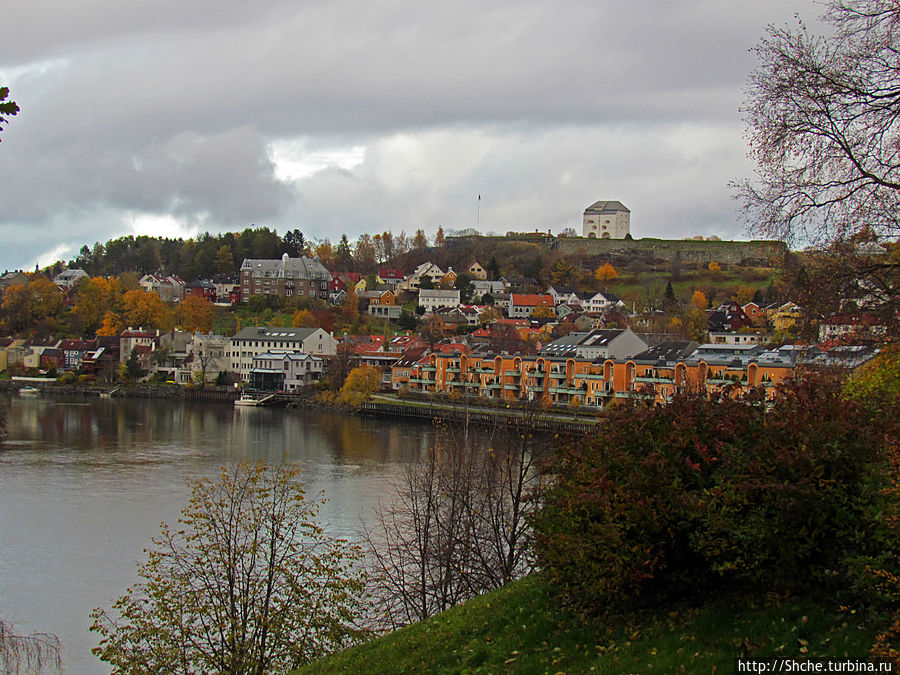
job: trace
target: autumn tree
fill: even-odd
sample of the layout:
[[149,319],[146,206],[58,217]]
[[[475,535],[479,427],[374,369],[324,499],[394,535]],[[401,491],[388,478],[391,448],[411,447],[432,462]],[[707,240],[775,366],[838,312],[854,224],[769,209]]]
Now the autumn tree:
[[172,323],[172,313],[157,294],[140,290],[131,290],[124,294],[122,300],[122,317],[128,326],[152,329],[168,330]]
[[325,266],[330,268],[333,263],[333,249],[330,241],[326,239],[315,244],[313,251],[315,257]]
[[124,328],[121,316],[117,313],[113,311],[106,311],[103,316],[100,327],[96,331],[96,336],[111,336],[118,335]]
[[722,268],[717,262],[713,261],[708,264],[708,270],[712,276],[717,278],[721,276],[722,272]]
[[606,290],[609,284],[619,276],[616,270],[610,262],[606,262],[605,264],[597,268],[594,274],[595,278],[603,284],[604,291]]
[[9,96],[9,91],[8,87],[0,87],[0,131],[2,131],[3,125],[8,123],[10,117],[15,116],[20,110],[19,106],[12,100],[7,100]]
[[219,481],[203,480],[192,482],[192,495],[174,529],[164,524],[137,573],[141,581],[116,600],[111,609],[94,609],[92,630],[102,637],[93,654],[113,667],[113,675],[144,673],[257,675],[290,670],[352,643],[364,635],[356,626],[363,579],[354,569],[359,555],[355,547],[326,535],[315,520],[322,501],[306,499],[297,468],[283,465],[268,467],[241,465],[223,469]]
[[380,385],[381,376],[380,371],[372,366],[365,364],[352,369],[347,376],[340,390],[339,400],[343,403],[352,407],[357,408],[377,391]]
[[434,243],[436,248],[442,248],[446,243],[444,231],[442,226],[439,226],[435,238]]
[[709,303],[706,295],[700,290],[698,289],[693,292],[690,302],[692,306],[699,310],[704,310],[708,307]]
[[359,300],[358,295],[353,285],[348,285],[345,292],[346,294],[341,309],[342,318],[348,324],[358,319],[360,314],[359,307]]
[[417,229],[414,237],[412,243],[412,248],[418,251],[424,251],[427,247],[427,239],[423,230],[421,229]]
[[291,325],[295,327],[317,327],[317,323],[315,317],[312,312],[307,309],[295,311],[292,317],[292,321]]
[[565,258],[561,258],[553,264],[550,270],[549,278],[552,285],[571,286],[574,282],[576,274],[575,268]]
[[56,329],[57,315],[62,307],[62,298],[58,288],[51,280],[42,276],[36,276],[25,284],[12,286],[3,294],[2,317],[4,326],[9,332],[18,333],[26,331],[45,334]]
[[758,180],[737,185],[748,220],[762,233],[788,240],[803,239],[831,241],[868,227],[889,236],[900,232],[900,158],[895,151],[900,139],[896,102],[900,95],[900,6],[892,0],[827,0],[824,19],[830,29],[827,35],[815,35],[800,22],[795,28],[771,26],[755,49],[759,64],[751,75],[744,110],[751,155],[756,160]]
[[213,323],[215,316],[215,309],[212,303],[206,298],[193,295],[187,295],[180,306],[181,322],[181,327],[186,331],[193,332],[207,333],[211,332]]

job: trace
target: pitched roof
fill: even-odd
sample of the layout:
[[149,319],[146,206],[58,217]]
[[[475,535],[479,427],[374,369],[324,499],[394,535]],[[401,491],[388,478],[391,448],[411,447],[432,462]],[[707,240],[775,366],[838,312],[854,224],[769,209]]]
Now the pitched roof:
[[619,212],[622,211],[630,213],[630,210],[619,201],[597,201],[585,209],[585,214],[590,213],[602,213],[602,214]]

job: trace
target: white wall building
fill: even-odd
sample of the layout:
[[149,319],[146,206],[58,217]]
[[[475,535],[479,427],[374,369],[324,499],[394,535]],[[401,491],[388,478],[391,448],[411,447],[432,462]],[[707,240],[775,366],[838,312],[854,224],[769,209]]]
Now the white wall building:
[[598,201],[587,208],[583,215],[583,234],[584,238],[624,239],[630,232],[630,210],[618,201]]
[[457,289],[447,290],[437,289],[429,290],[420,290],[418,304],[426,309],[426,313],[432,313],[436,309],[440,307],[457,307],[460,303],[460,291]]
[[337,343],[331,334],[319,328],[285,328],[247,327],[231,338],[226,356],[230,359],[230,370],[234,372],[244,381],[248,381],[253,364],[253,358],[260,354],[275,350],[302,353],[322,357],[336,355]]

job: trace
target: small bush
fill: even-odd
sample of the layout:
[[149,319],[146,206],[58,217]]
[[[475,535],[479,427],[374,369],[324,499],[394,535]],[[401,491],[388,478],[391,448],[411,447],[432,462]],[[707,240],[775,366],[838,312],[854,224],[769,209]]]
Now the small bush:
[[841,396],[837,383],[819,377],[785,385],[769,412],[760,396],[740,401],[681,396],[668,406],[622,405],[610,408],[593,436],[560,454],[555,470],[557,479],[534,520],[537,554],[540,564],[565,599],[589,613],[602,612],[608,605],[709,591],[727,585],[782,591],[825,585],[846,586],[857,582],[853,561],[880,548],[879,533],[884,529],[871,514],[879,497],[880,473],[871,471],[879,458],[879,447],[864,409]]

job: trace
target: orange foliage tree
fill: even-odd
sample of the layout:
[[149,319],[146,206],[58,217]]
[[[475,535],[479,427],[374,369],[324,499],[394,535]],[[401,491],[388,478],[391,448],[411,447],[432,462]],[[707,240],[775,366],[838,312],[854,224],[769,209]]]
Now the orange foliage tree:
[[122,317],[129,326],[151,329],[169,330],[173,323],[172,312],[155,293],[151,293],[138,290],[133,290],[125,293],[122,300],[123,311]]
[[181,325],[184,330],[194,332],[208,333],[212,330],[212,326],[215,315],[215,310],[211,302],[206,298],[199,297],[192,295],[188,295],[181,304],[180,310],[181,314]]

